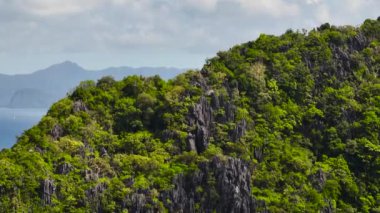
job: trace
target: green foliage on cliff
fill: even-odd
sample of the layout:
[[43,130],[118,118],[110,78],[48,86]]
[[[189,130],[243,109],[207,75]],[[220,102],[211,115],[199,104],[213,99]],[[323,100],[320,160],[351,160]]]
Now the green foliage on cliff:
[[[338,27],[325,24],[307,33],[289,30],[281,36],[261,35],[257,40],[236,46],[208,60],[201,71],[188,71],[167,82],[156,76],[147,78],[132,76],[118,82],[107,76],[96,82],[90,81],[82,82],[73,93],[53,105],[45,117],[35,126],[24,133],[13,148],[0,152],[0,212],[92,212],[96,211],[111,212],[137,211],[136,194],[143,192],[146,200],[140,209],[165,212],[171,202],[164,194],[176,187],[173,180],[180,175],[192,174],[199,170],[199,166],[214,159],[239,158],[249,167],[251,174],[249,189],[253,200],[260,204],[255,205],[254,211],[287,212],[380,212],[380,20],[367,20],[359,27]],[[207,199],[216,201],[223,195],[208,189]],[[195,193],[205,196],[207,189],[198,185]],[[218,180],[208,179],[211,188]],[[195,201],[194,208],[204,208]]]

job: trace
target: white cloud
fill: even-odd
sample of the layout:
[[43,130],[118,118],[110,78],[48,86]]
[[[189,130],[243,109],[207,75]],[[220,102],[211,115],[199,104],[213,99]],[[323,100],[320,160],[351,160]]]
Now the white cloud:
[[317,23],[322,23],[331,22],[332,20],[329,9],[325,4],[323,4],[318,6],[317,5],[315,16]]
[[306,3],[310,5],[316,5],[321,3],[323,1],[321,0],[306,0]]
[[[14,0],[14,5],[25,12],[41,16],[59,16],[82,13],[82,12],[89,11],[99,8],[104,8],[108,7],[113,6],[119,7],[125,9],[126,11],[131,10],[145,10],[155,1],[149,0]],[[1,2],[6,0],[0,0]]]
[[247,10],[250,12],[257,14],[265,15],[269,15],[275,17],[292,16],[296,16],[299,14],[300,10],[299,5],[283,0],[237,0],[241,5],[242,8]]
[[187,5],[192,7],[195,8],[206,11],[211,11],[215,9],[218,3],[218,0],[184,0],[185,4],[186,7]]
[[[324,0],[307,0],[307,3],[311,3],[307,9],[307,11],[311,16],[309,17],[315,25],[327,22],[331,24],[338,25],[357,25],[361,23],[367,18],[375,18],[378,14],[378,8],[380,8],[380,1],[376,0],[338,0],[334,1]],[[307,14],[303,15],[306,16]]]
[[135,2],[132,0],[111,0],[111,2],[117,5],[122,5],[129,4]]
[[43,16],[60,15],[64,15],[83,12],[84,11],[90,10],[97,6],[98,6],[102,3],[101,0],[63,0],[65,1],[59,0],[16,0],[15,3],[19,8],[28,13]]
[[132,47],[144,47],[142,46],[153,48],[160,45],[165,44],[167,37],[160,32],[158,32],[154,29],[147,26],[142,26],[137,29],[133,29],[128,31],[112,32],[104,32],[98,33],[95,37],[99,42],[107,44],[108,48],[113,47],[117,49],[127,48]]
[[364,0],[347,0],[346,6],[352,11],[358,10],[359,8],[363,6],[370,1]]
[[[77,54],[92,54],[102,59],[101,54],[121,53],[138,58],[133,53],[138,52],[142,55],[155,52],[156,61],[169,61],[161,53],[183,57],[187,54],[187,58],[173,61],[189,61],[182,66],[191,67],[191,60],[197,57],[203,57],[198,61],[204,61],[204,55],[213,55],[219,50],[227,49],[233,45],[255,39],[260,33],[279,34],[290,28],[298,29],[315,27],[324,22],[329,22],[334,25],[345,24],[359,25],[365,18],[375,18],[379,16],[380,0],[374,0],[242,0],[157,0],[0,0],[0,61],[6,61],[1,53],[8,55],[13,54],[23,58],[28,54],[33,55],[42,54],[52,56]],[[188,53],[195,56],[188,58]]]

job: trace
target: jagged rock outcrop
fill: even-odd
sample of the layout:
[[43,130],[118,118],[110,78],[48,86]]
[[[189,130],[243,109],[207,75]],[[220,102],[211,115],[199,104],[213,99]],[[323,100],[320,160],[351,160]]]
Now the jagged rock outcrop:
[[52,202],[52,197],[55,193],[56,189],[56,187],[54,183],[54,180],[46,179],[41,183],[42,192],[42,196],[41,198],[42,200],[44,205],[50,205]]
[[[174,181],[175,188],[161,195],[161,199],[170,212],[211,212],[215,209],[218,212],[255,212],[256,201],[250,196],[251,172],[248,166],[242,160],[230,157],[225,159],[214,157],[211,162],[199,164],[199,170],[187,175],[179,175]],[[199,203],[201,205],[195,205],[195,203]]]
[[84,172],[84,177],[86,181],[94,181],[98,180],[100,171],[99,168],[96,167],[95,169],[86,169]]
[[196,126],[195,132],[191,133],[191,137],[189,137],[189,141],[190,147],[194,147],[193,144],[194,144],[193,140],[195,141],[195,145],[196,151],[200,152],[199,153],[204,151],[207,147],[209,142],[209,138],[211,134],[212,124],[213,120],[212,113],[212,109],[207,99],[203,96],[202,96],[197,104],[195,105],[191,116],[189,116],[189,122],[190,126]]
[[59,174],[67,175],[69,172],[73,170],[73,166],[70,163],[65,162],[61,163],[61,164],[57,166],[56,173]]
[[[228,84],[224,85],[229,94],[229,98],[222,95],[218,95],[212,90],[204,90],[204,96],[201,97],[199,101],[194,107],[188,117],[189,126],[194,126],[195,130],[189,133],[187,139],[187,146],[188,150],[195,151],[199,153],[203,152],[208,146],[210,137],[218,138],[215,135],[215,128],[214,123],[217,122],[223,124],[230,122],[235,120],[236,106],[230,102],[233,97],[232,91]],[[243,137],[248,127],[247,120],[243,119],[237,123],[236,128],[228,133],[230,140],[236,142],[242,137]],[[225,113],[214,115],[218,110],[221,110]],[[210,97],[209,101],[206,96]]]
[[103,146],[100,150],[100,154],[102,157],[106,157],[109,156],[108,153],[107,148],[106,150]]
[[74,112],[78,112],[82,111],[87,112],[88,110],[88,109],[83,101],[77,100],[79,101],[75,101],[73,105],[73,110]]
[[190,151],[194,151],[197,152],[196,142],[195,140],[195,136],[191,133],[189,133],[187,139],[187,147],[188,145],[187,149]]
[[245,119],[242,119],[236,126],[233,132],[232,133],[232,140],[236,142],[239,139],[244,136],[245,132],[247,128],[247,123]]
[[327,204],[328,205],[324,207],[321,212],[324,213],[332,213],[336,212],[334,206],[334,205],[331,200],[327,200],[325,201]]
[[92,211],[95,212],[102,213],[103,211],[103,209],[101,207],[101,200],[100,200],[102,192],[107,188],[107,185],[104,183],[98,183],[98,184],[91,188],[87,190],[86,191],[85,193],[90,202],[91,208],[92,206]]
[[64,129],[58,124],[54,125],[54,126],[51,131],[50,134],[54,140],[58,140],[59,138],[63,136],[64,132]]
[[317,190],[321,191],[323,188],[327,180],[328,174],[323,171],[322,169],[318,169],[316,173],[309,176],[309,178],[312,184]]
[[127,197],[127,200],[126,205],[129,206],[129,210],[130,212],[141,213],[151,213],[158,212],[158,210],[151,207],[155,204],[149,191],[150,190],[138,190],[138,191]]
[[356,51],[360,51],[367,47],[369,43],[369,41],[367,37],[361,32],[357,33],[352,39],[351,37],[348,41],[348,46],[351,52]]

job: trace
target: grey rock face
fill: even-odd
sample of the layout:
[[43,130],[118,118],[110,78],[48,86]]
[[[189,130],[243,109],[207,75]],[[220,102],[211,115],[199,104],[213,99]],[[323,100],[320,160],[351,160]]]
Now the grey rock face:
[[327,180],[327,178],[328,174],[327,174],[320,169],[314,174],[310,175],[310,177],[309,178],[314,187],[315,188],[320,191],[322,190]]
[[136,193],[132,195],[131,198],[133,204],[132,207],[132,211],[135,212],[147,212],[147,211],[144,206],[147,204],[146,197],[144,194],[138,193]]
[[71,164],[69,163],[64,162],[58,166],[56,170],[57,174],[61,174],[65,175],[69,173],[69,172],[73,170],[73,168]]
[[[189,134],[195,135],[194,136],[196,150],[198,153],[202,152],[207,148],[209,140],[211,133],[213,117],[212,116],[212,109],[210,105],[205,97],[201,97],[199,103],[195,105],[192,114],[189,118],[189,122],[191,126],[194,125],[196,126],[196,130],[194,132]],[[192,144],[192,137],[189,137],[188,145],[189,144],[192,149]]]
[[245,119],[242,120],[237,124],[235,129],[232,133],[232,140],[236,142],[237,141],[242,137],[243,137],[247,128],[247,123]]
[[63,136],[64,131],[62,127],[58,124],[55,124],[50,133],[52,137],[54,140],[58,140],[59,138]]
[[42,187],[42,200],[44,205],[51,205],[52,203],[52,196],[55,194],[56,188],[54,184],[54,180],[46,179],[41,183]]
[[332,213],[336,212],[331,201],[332,200],[325,200],[325,201],[328,205],[321,210],[322,213]]
[[[224,124],[228,122],[232,122],[235,120],[235,116],[236,106],[232,104],[230,100],[226,100],[226,98],[222,96],[217,96],[214,92],[210,94],[211,98],[211,102],[210,104],[206,97],[202,96],[199,101],[194,107],[191,114],[188,117],[189,126],[195,126],[195,131],[189,133],[187,140],[188,150],[192,150],[200,153],[207,149],[209,142],[210,137],[218,138],[215,135],[214,122],[218,122]],[[235,130],[229,132],[229,136],[230,140],[237,142],[245,134],[247,127],[247,123],[244,119],[237,123]],[[214,116],[213,112],[220,109],[224,110],[224,115],[220,116]],[[194,149],[194,143],[196,149]]]
[[87,112],[88,110],[86,106],[83,102],[79,100],[80,101],[75,101],[73,105],[73,109],[74,113],[77,112],[78,112],[82,111]]
[[[250,194],[250,183],[251,171],[245,163],[239,159],[229,157],[225,161],[216,157],[210,162],[199,165],[200,170],[189,175],[180,175],[174,180],[175,188],[169,192],[161,194],[161,199],[170,212],[212,212],[214,209],[217,212],[254,212],[256,203]],[[165,202],[169,200],[172,202]]]
[[99,174],[100,170],[97,168],[94,169],[96,170],[90,169],[86,169],[84,172],[84,176],[86,181],[95,181],[99,179]]
[[196,147],[195,136],[193,134],[189,133],[188,135],[187,142],[188,150],[193,151],[195,151],[196,153],[197,149]]
[[211,98],[211,104],[212,108],[216,109],[220,107],[220,104],[219,99],[215,92],[214,92],[210,94]]
[[100,150],[100,153],[102,157],[107,157],[108,155],[109,157],[108,152],[103,146]]
[[153,209],[149,208],[146,207],[147,204],[152,203],[150,199],[149,194],[148,197],[145,193],[141,193],[140,191],[140,193],[136,193],[131,196],[132,207],[131,208],[131,212],[142,213],[153,213],[154,211]]
[[101,195],[104,190],[106,190],[107,186],[105,183],[98,183],[98,184],[91,188],[87,190],[86,191],[85,193],[87,197],[90,202],[91,207],[93,212],[97,212],[99,213],[103,212],[103,209],[101,207]]
[[362,33],[358,33],[358,34],[354,36],[354,37],[349,40],[349,45],[348,45],[351,52],[355,50],[357,51],[361,51],[362,50],[368,46],[369,42],[368,38]]
[[147,213],[160,212],[155,206],[157,204],[153,201],[151,192],[148,190],[139,190],[134,193],[130,195],[128,195],[125,203],[123,204],[124,208],[128,209],[130,213],[131,212],[142,213]]

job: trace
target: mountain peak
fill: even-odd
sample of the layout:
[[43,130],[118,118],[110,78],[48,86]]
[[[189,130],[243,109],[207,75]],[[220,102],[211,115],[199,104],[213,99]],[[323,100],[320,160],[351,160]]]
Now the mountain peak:
[[68,60],[65,61],[61,63],[58,63],[51,66],[50,67],[50,68],[55,67],[73,68],[75,68],[84,69],[76,63]]
[[52,65],[42,70],[35,72],[40,74],[45,73],[60,73],[75,72],[84,71],[84,69],[76,63],[71,61],[64,61],[64,62]]

